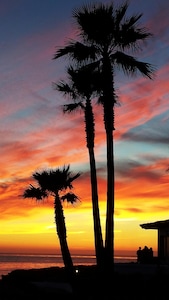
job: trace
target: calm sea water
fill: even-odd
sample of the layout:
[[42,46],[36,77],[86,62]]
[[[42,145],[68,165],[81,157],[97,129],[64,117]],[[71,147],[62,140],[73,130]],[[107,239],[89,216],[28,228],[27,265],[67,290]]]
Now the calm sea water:
[[[50,255],[28,254],[8,254],[0,253],[0,280],[2,277],[2,275],[6,275],[12,271],[12,270],[21,269],[36,269],[52,267],[56,266],[60,267],[64,266],[63,262],[62,257],[61,255],[56,255],[48,254]],[[72,257],[74,265],[94,265],[96,264],[96,260],[94,255],[73,255]],[[136,257],[126,257],[116,256],[115,258],[115,262],[134,262],[136,261]]]

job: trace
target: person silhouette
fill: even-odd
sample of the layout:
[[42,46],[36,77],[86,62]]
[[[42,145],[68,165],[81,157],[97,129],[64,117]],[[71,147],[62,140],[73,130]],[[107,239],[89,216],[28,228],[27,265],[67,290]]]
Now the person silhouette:
[[142,259],[142,250],[140,246],[137,251],[137,263],[141,263]]
[[149,263],[153,263],[153,250],[151,246],[149,249]]
[[149,263],[149,248],[146,246],[145,246],[142,251],[142,262],[146,264]]

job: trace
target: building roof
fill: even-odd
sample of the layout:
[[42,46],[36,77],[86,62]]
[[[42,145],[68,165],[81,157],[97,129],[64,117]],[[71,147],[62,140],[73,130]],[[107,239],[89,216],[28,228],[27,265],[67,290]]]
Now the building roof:
[[145,229],[155,229],[168,228],[169,230],[169,219],[161,221],[158,221],[151,223],[140,224],[141,227]]

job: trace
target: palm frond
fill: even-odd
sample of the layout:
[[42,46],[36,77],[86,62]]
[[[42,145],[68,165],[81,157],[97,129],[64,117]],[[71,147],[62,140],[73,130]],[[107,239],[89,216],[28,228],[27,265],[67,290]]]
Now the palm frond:
[[125,15],[129,5],[127,0],[123,5],[120,5],[120,7],[116,9],[113,17],[114,17],[115,28],[117,29],[117,27],[118,29]]
[[77,68],[76,69],[71,65],[67,68],[68,80],[70,81],[66,82],[63,80],[57,83],[53,83],[53,85],[54,89],[59,91],[60,92],[65,96],[72,98],[76,102],[71,106],[65,106],[65,111],[67,112],[79,107],[84,108],[84,105],[81,103],[87,99],[95,98],[96,97],[100,94],[102,86],[102,76],[100,72],[99,71],[99,62],[96,63],[92,63],[84,66],[84,65]]
[[127,25],[125,24],[121,30],[117,31],[115,40],[113,40],[113,44],[123,50],[129,48],[138,50],[137,49],[141,48],[141,42],[142,42],[149,37],[153,35],[152,34],[148,32],[146,28],[139,28],[135,29],[134,27],[126,28],[124,27],[128,27],[128,23]]
[[75,60],[80,63],[80,62],[89,60],[90,59],[95,60],[96,56],[96,50],[94,46],[92,45],[86,45],[80,42],[74,41],[71,40],[64,48],[61,48],[57,50],[53,58],[53,59],[57,59],[58,58],[66,55],[70,57],[71,59]]
[[23,198],[36,198],[36,200],[42,200],[42,199],[47,197],[48,196],[47,192],[43,191],[41,188],[37,187],[37,188],[32,185],[30,185],[30,188],[29,188],[24,191]]
[[75,202],[80,201],[79,197],[73,193],[69,193],[71,192],[67,193],[61,197],[61,199],[64,203],[65,199],[68,203],[70,202],[72,204],[77,203]]
[[80,176],[82,174],[79,172],[75,174],[71,173],[69,175],[67,179],[67,188],[68,186],[70,190],[71,189],[73,188],[72,182]]
[[124,73],[125,73],[128,75],[134,75],[137,73],[138,69],[142,74],[143,75],[151,79],[153,79],[154,73],[155,68],[150,64],[145,62],[141,62],[137,60],[132,56],[125,54],[121,52],[118,51],[111,56],[112,62],[116,63],[117,65],[123,69]]
[[67,96],[73,99],[76,99],[77,98],[77,94],[75,90],[74,91],[73,86],[71,86],[67,83],[65,81],[61,80],[61,81],[57,83],[53,83],[53,88],[58,91],[62,93],[63,94],[65,95],[63,96]]
[[63,105],[63,112],[66,113],[70,113],[78,109],[84,109],[84,106],[82,102],[76,102],[72,103]]

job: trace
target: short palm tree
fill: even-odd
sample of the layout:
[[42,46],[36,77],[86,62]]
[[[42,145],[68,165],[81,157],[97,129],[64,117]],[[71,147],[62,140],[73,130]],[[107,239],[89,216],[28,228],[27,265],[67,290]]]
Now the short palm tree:
[[56,228],[59,240],[64,264],[66,269],[73,270],[73,264],[69,249],[68,247],[66,230],[65,219],[64,215],[62,202],[66,200],[68,202],[72,204],[78,200],[79,200],[78,196],[71,192],[73,187],[72,182],[81,175],[79,173],[73,174],[70,170],[70,166],[61,168],[46,170],[41,172],[37,172],[33,173],[33,177],[37,182],[39,186],[35,187],[31,183],[29,188],[24,191],[23,198],[35,198],[38,202],[51,195],[54,197],[54,208]]
[[126,16],[128,8],[128,1],[116,8],[112,1],[111,4],[94,3],[82,6],[81,8],[73,10],[73,17],[78,29],[77,41],[70,40],[66,46],[57,50],[53,58],[56,59],[62,56],[67,55],[73,60],[79,64],[84,63],[89,66],[94,64],[98,71],[102,73],[102,95],[100,99],[103,106],[107,149],[107,201],[106,224],[105,249],[108,267],[114,265],[114,191],[115,187],[114,162],[114,144],[113,140],[114,122],[114,107],[116,103],[115,84],[115,77],[116,67],[122,69],[126,75],[136,75],[138,70],[144,76],[150,79],[153,79],[154,69],[151,64],[139,61],[127,51],[132,51],[136,52],[141,49],[141,43],[153,35],[144,27],[140,27],[138,23],[143,14],[137,14],[130,17]]
[[[53,84],[54,88],[59,91],[66,96],[69,96],[74,102],[63,106],[63,111],[70,113],[79,109],[83,110],[84,114],[84,119],[86,135],[86,145],[88,149],[90,165],[90,174],[92,197],[93,218],[94,224],[94,233],[95,249],[97,266],[101,268],[104,262],[103,254],[104,256],[103,244],[103,240],[101,226],[99,207],[98,198],[98,188],[97,181],[96,166],[94,150],[95,126],[94,116],[92,107],[91,102],[91,98],[97,95],[100,86],[99,84],[98,73],[89,71],[87,68],[81,68],[80,70],[76,70],[71,66],[67,67],[67,71],[69,82],[61,81],[57,84]],[[94,91],[93,86],[98,84],[98,91]]]

